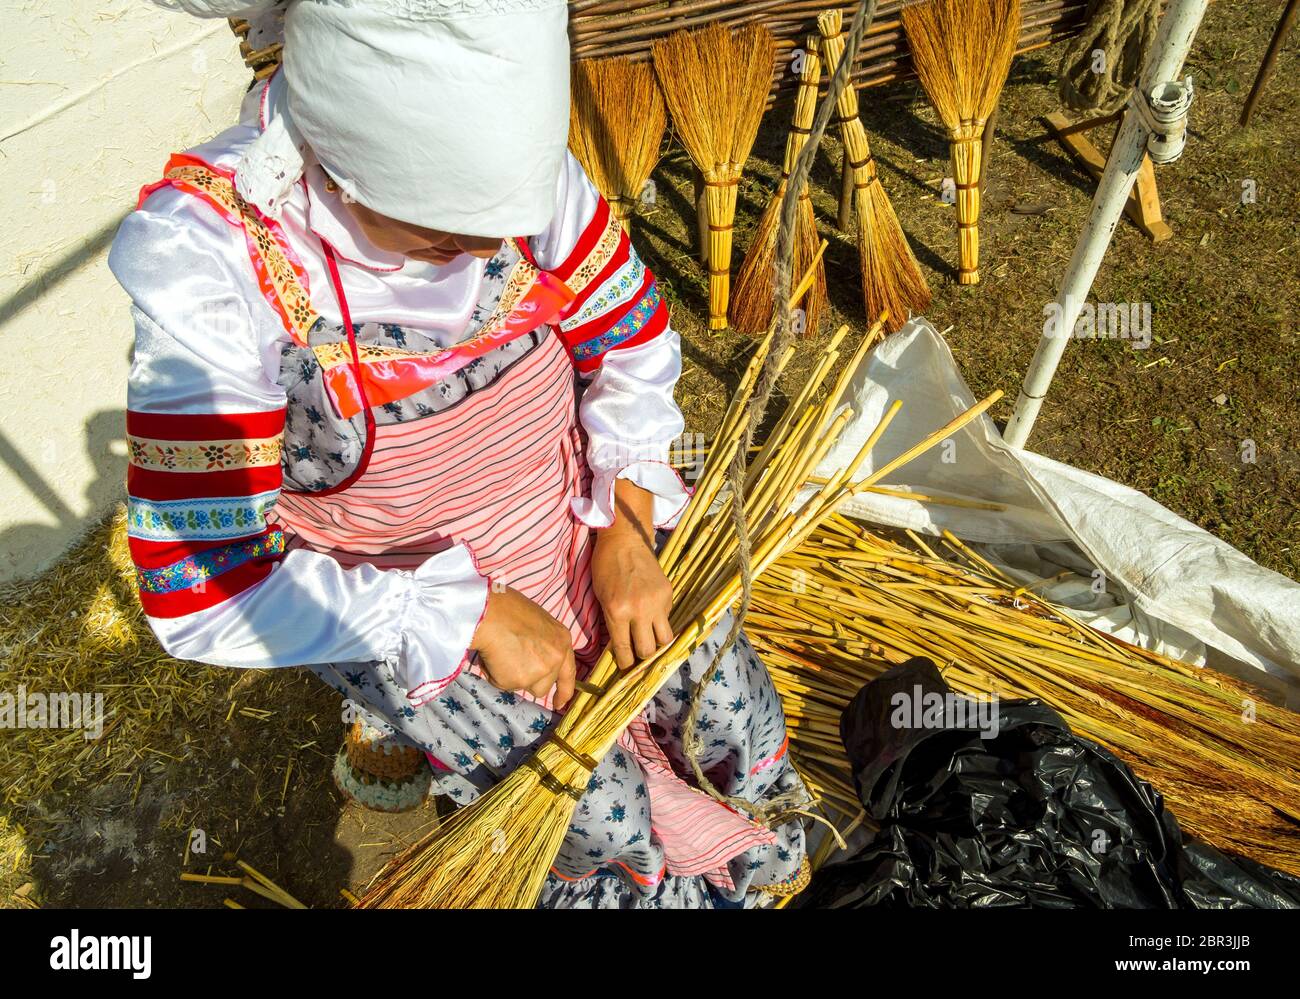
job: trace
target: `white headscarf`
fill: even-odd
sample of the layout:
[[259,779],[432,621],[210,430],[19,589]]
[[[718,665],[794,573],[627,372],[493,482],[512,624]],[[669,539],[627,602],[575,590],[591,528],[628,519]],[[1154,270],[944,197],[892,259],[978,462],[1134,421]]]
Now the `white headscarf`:
[[[569,58],[566,0],[291,0],[285,11],[284,73],[287,99],[235,171],[242,195],[272,216],[301,174],[308,147],[349,196],[382,215],[445,232],[483,237],[528,236],[542,231],[551,219],[568,132]],[[162,0],[164,5],[207,17],[263,12],[271,5],[243,0]]]

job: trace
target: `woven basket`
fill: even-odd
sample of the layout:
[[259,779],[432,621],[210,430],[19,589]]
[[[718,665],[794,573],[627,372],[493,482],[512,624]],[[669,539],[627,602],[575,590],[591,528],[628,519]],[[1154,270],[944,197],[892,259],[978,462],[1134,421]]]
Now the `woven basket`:
[[422,805],[430,790],[432,773],[424,754],[414,747],[402,745],[359,720],[352,723],[345,736],[344,743],[336,758],[333,774],[336,785],[343,794],[365,807],[383,812],[399,812],[411,810]]

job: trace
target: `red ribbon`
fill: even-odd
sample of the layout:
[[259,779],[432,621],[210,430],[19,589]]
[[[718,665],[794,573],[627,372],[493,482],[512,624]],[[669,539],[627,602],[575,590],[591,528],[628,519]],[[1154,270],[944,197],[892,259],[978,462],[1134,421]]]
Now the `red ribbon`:
[[325,372],[326,383],[343,418],[350,418],[363,409],[363,402],[372,407],[406,398],[460,370],[477,358],[542,326],[552,323],[576,296],[563,281],[548,272],[540,271],[532,285],[508,315],[471,339],[433,354],[420,354],[364,362],[359,365],[363,391],[358,393],[352,365],[340,364]]

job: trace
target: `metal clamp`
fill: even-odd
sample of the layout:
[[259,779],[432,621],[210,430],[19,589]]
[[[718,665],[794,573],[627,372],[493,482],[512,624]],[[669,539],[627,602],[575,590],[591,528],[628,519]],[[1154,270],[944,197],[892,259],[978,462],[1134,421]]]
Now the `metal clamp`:
[[1137,114],[1147,134],[1147,152],[1154,164],[1166,164],[1174,162],[1181,156],[1185,146],[1189,110],[1194,96],[1192,79],[1189,75],[1184,82],[1170,81],[1155,85],[1147,95],[1136,87],[1130,95],[1127,107]]

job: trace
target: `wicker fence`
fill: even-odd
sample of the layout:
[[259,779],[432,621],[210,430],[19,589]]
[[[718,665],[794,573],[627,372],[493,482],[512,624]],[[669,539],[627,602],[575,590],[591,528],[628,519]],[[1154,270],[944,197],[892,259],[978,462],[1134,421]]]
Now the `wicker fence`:
[[[661,0],[571,0],[570,5],[572,50],[575,60],[623,55],[635,59],[649,59],[652,41],[674,31],[714,22],[736,25],[758,22],[769,26],[779,42],[773,76],[773,97],[796,86],[796,74],[785,71],[792,54],[809,32],[815,31],[815,16],[833,6],[819,0]],[[882,0],[874,22],[856,58],[852,79],[857,88],[881,85],[914,75],[899,15],[901,7],[925,0]],[[1084,22],[1088,0],[1026,0],[1022,5],[1022,24],[1018,52],[1030,51],[1079,32]],[[259,79],[270,74],[278,64],[281,45],[271,34],[249,36],[246,22],[232,21],[232,27],[241,38],[241,53]],[[855,5],[843,5],[845,20],[851,19]]]

